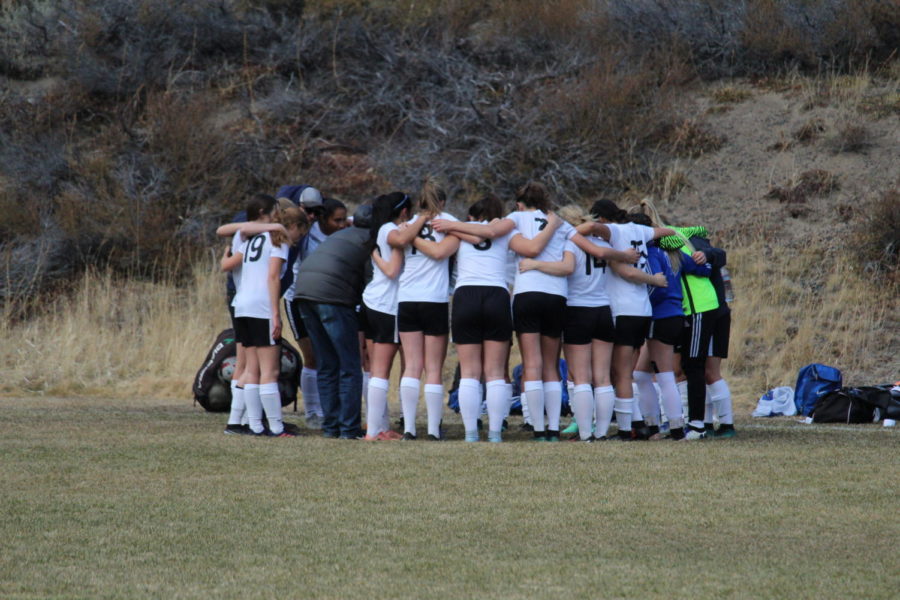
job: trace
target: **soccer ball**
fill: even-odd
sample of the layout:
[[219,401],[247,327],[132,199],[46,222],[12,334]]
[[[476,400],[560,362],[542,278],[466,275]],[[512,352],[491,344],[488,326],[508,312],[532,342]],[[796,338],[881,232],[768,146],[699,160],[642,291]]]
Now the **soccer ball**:
[[219,377],[223,382],[230,383],[236,368],[237,360],[237,356],[229,356],[222,361],[219,368]]
[[283,375],[296,373],[297,367],[297,363],[296,356],[291,351],[283,347],[281,349],[281,360],[280,373]]
[[229,387],[220,382],[214,382],[210,388],[208,394],[208,405],[207,410],[211,412],[225,412],[230,410],[231,398],[231,391]]

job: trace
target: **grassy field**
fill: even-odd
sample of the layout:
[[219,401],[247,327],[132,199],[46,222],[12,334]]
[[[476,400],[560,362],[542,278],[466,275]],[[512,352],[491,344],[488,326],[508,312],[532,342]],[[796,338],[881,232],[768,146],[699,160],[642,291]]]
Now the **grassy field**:
[[[439,598],[616,597],[890,598],[900,589],[899,524],[896,514],[900,432],[873,426],[799,426],[791,420],[738,421],[739,437],[730,441],[576,444],[532,444],[518,432],[505,444],[339,442],[314,436],[274,440],[221,435],[223,418],[174,400],[130,399],[3,398],[0,437],[0,498],[5,516],[0,523],[0,598],[223,597],[398,597]],[[450,437],[461,436],[458,416],[447,417]]]

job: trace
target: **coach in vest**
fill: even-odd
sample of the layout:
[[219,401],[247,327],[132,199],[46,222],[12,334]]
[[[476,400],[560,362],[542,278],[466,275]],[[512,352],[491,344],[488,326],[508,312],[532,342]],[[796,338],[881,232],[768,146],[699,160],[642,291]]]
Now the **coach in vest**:
[[361,359],[359,349],[357,307],[360,303],[370,262],[369,227],[372,206],[362,205],[354,215],[353,226],[336,232],[323,241],[302,263],[298,272],[294,298],[299,301],[300,314],[309,334],[318,363],[317,379],[321,405],[324,413],[322,429],[326,438],[356,439],[361,437],[361,406],[362,384]]

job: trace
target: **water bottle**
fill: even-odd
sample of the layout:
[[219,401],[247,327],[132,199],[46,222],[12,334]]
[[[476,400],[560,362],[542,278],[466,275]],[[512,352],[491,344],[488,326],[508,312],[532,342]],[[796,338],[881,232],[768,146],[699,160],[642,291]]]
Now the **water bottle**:
[[722,278],[723,282],[725,299],[726,303],[732,303],[734,299],[733,288],[730,273],[726,267],[721,267],[720,271]]

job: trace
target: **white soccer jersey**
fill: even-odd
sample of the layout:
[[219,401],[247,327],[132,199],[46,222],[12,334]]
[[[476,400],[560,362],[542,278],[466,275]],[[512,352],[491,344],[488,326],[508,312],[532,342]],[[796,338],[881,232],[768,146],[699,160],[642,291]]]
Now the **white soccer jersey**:
[[[542,292],[566,297],[567,293],[567,278],[550,275],[536,270],[532,270],[522,273],[517,270],[514,286],[514,294],[529,292]],[[505,218],[511,219],[516,225],[517,232],[527,239],[533,239],[548,224],[547,214],[539,210],[532,211],[517,211],[510,214]],[[568,223],[563,222],[539,255],[534,260],[553,262],[562,260],[565,243],[578,232]]]
[[[613,317],[622,315],[629,316],[652,316],[652,307],[650,303],[648,286],[644,284],[634,284],[618,276],[613,272],[609,272],[607,282],[607,289]],[[607,224],[610,230],[610,244],[616,250],[622,251],[633,248],[641,254],[638,263],[634,264],[636,268],[649,272],[647,265],[647,243],[653,239],[653,228],[633,223]]]
[[[241,283],[233,302],[236,317],[249,317],[263,319],[272,319],[268,285],[268,275],[270,258],[281,258],[286,261],[288,254],[288,244],[283,244],[273,248],[269,232],[264,232],[245,241],[241,251],[243,255]],[[282,264],[281,275],[286,270],[286,264]]]
[[[609,298],[606,291],[607,272],[609,268],[606,261],[590,255],[578,247],[573,242],[567,241],[565,250],[573,253],[575,257],[575,270],[567,277],[568,290],[567,305],[575,307],[596,307],[609,305]],[[586,236],[586,240],[599,247],[611,247],[605,240],[592,236]]]
[[[516,231],[514,230],[506,235],[492,239],[485,239],[482,243],[475,245],[465,241],[461,241],[456,260],[457,275],[455,289],[465,286],[493,286],[507,288],[506,280],[508,247],[509,241]],[[480,223],[487,224],[487,220]]]
[[[244,242],[241,237],[241,232],[237,231],[232,237],[231,246],[231,253],[234,255],[242,252],[242,246]],[[240,289],[241,273],[241,265],[239,265],[231,271],[233,281],[236,290]]]
[[[449,271],[449,258],[441,260],[435,260],[420,252],[411,244],[404,249],[404,267],[400,276],[398,298],[398,302],[448,302],[450,276]],[[420,238],[439,243],[445,238],[445,234],[433,230],[429,221],[423,227],[419,234]],[[442,212],[437,218],[455,221],[459,220],[452,215]]]
[[[398,300],[399,278],[389,278],[372,260],[373,274],[372,279],[365,289],[362,297],[365,305],[374,310],[396,316],[398,308]],[[399,228],[394,222],[389,222],[382,225],[377,233],[376,246],[385,262],[390,260],[392,249],[387,240],[389,233]]]

